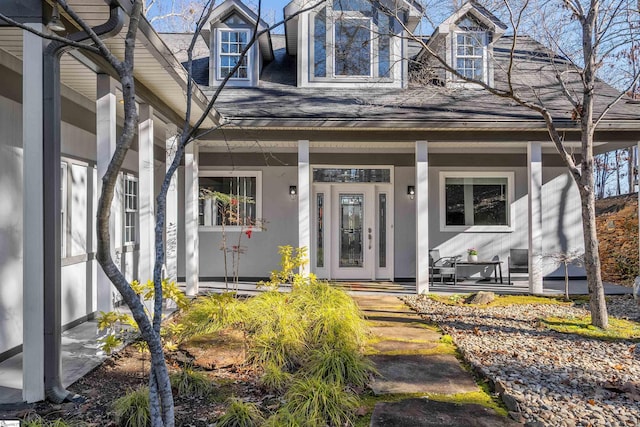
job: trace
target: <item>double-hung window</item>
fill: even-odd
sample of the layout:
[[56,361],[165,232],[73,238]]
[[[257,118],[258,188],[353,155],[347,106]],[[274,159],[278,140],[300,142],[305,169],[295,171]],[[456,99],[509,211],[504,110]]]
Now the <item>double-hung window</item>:
[[485,81],[485,57],[486,33],[479,31],[469,31],[465,32],[456,33],[456,70],[461,74],[467,78],[481,81]]
[[240,63],[239,67],[231,77],[231,79],[248,79],[249,61],[248,54],[241,59],[241,54],[248,42],[249,36],[249,30],[237,30],[219,29],[218,32],[219,41],[218,46],[218,79],[225,79],[232,71],[235,66]]
[[135,244],[137,239],[136,237],[137,233],[138,201],[138,180],[133,176],[126,174],[124,176],[124,244]]
[[[231,231],[259,223],[261,219],[262,204],[261,171],[235,171],[231,172],[217,171],[205,171],[200,173],[199,182],[200,197],[199,208],[199,225],[205,229],[218,230],[224,225],[226,229]],[[220,198],[212,197],[213,194],[221,194]]]
[[440,172],[440,201],[441,231],[482,231],[489,232],[512,231],[513,227],[514,177],[513,172]]

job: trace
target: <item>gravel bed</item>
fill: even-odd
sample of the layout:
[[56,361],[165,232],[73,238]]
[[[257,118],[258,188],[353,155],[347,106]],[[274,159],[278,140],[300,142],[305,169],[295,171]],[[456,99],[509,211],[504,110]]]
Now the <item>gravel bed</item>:
[[[440,325],[445,333],[450,334],[466,360],[481,374],[491,380],[514,418],[529,425],[546,426],[640,426],[640,346],[630,341],[615,342],[590,339],[574,335],[558,333],[544,328],[538,319],[551,316],[584,316],[588,307],[545,305],[516,305],[505,307],[449,306],[431,300],[424,296],[409,296],[404,301],[426,319]],[[630,296],[612,298],[608,304],[609,314],[634,320],[640,320],[640,308]]]

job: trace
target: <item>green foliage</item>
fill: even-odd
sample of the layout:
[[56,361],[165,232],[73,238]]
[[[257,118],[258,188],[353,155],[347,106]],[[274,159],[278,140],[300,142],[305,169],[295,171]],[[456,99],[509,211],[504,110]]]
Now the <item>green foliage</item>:
[[277,412],[268,418],[263,425],[263,427],[301,427],[305,426],[305,424],[296,419],[293,414],[290,413],[288,409],[284,408],[280,408]]
[[224,415],[219,418],[216,424],[217,427],[256,427],[262,425],[265,420],[256,404],[242,401],[241,399],[235,398],[229,398],[227,409]]
[[335,348],[327,346],[312,351],[305,366],[304,370],[309,377],[314,377],[320,379],[325,382],[362,387],[366,385],[375,370],[371,362],[354,349],[346,347],[339,347]]
[[[356,303],[346,292],[314,277],[294,273],[305,261],[305,251],[281,246],[282,271],[272,273],[267,291],[246,300],[238,300],[233,293],[218,294],[197,299],[184,314],[180,323],[183,337],[205,335],[224,328],[232,327],[245,332],[250,360],[262,370],[261,385],[268,390],[285,394],[286,404],[267,420],[265,425],[282,426],[317,426],[353,424],[350,420],[359,401],[351,387],[363,387],[374,372],[371,364],[361,355],[367,336],[366,323]],[[241,402],[231,399],[229,409],[216,425],[241,425],[251,411]],[[279,293],[276,288],[285,282],[292,283],[291,293]]]
[[271,362],[265,364],[263,375],[262,375],[260,380],[262,387],[271,392],[280,392],[286,389],[292,380],[293,377],[291,373],[284,371],[281,366],[277,365]]
[[150,425],[149,392],[149,388],[145,386],[129,392],[115,401],[113,405],[117,424],[122,427],[146,427]]
[[86,423],[79,421],[66,421],[62,419],[49,420],[45,419],[40,416],[36,414],[30,414],[23,420],[22,420],[20,425],[23,427],[82,427],[86,426]]
[[[126,341],[136,340],[135,344],[139,351],[148,351],[148,347],[146,343],[140,340],[139,329],[137,324],[131,315],[113,311],[109,312],[100,312],[98,319],[98,330],[107,330],[107,335],[99,339],[102,350],[110,354]],[[176,283],[162,280],[163,298],[175,301],[179,310],[185,309],[189,304],[189,300],[182,291],[178,288]],[[180,332],[180,326],[171,326],[163,325],[161,332],[164,349],[170,352],[178,348],[173,338]],[[153,281],[149,281],[144,284],[134,280],[131,284],[132,289],[143,299],[149,300],[154,298],[155,291]],[[146,313],[149,318],[151,318],[150,313]]]
[[640,341],[640,323],[623,319],[609,318],[609,328],[605,330],[591,324],[591,318],[588,314],[587,316],[566,318],[556,317],[549,317],[541,320],[542,325],[552,330],[563,333],[574,334],[607,341],[624,340]]
[[445,344],[454,344],[452,336],[448,334],[446,334],[441,336],[440,341],[441,342]]
[[195,370],[190,366],[185,366],[183,369],[176,373],[170,375],[171,386],[177,391],[178,395],[185,395],[201,397],[209,394],[212,388],[212,384],[206,374]]
[[298,365],[307,348],[305,324],[303,314],[297,310],[292,301],[295,297],[274,291],[268,291],[247,301],[247,317],[244,323],[246,330],[251,337],[250,354],[253,361],[263,366],[270,364],[281,367],[292,368]]
[[359,403],[357,397],[352,393],[345,391],[341,383],[326,382],[322,379],[317,377],[301,378],[295,381],[285,396],[286,403],[285,407],[294,417],[306,426],[313,427],[323,427],[328,424],[334,426],[352,425],[351,419]]
[[194,302],[186,312],[180,321],[180,328],[182,332],[180,336],[182,340],[192,337],[211,333],[219,330],[223,328],[241,323],[245,320],[247,307],[244,302],[235,298],[235,293],[227,292],[226,293],[214,294],[199,298]]
[[296,271],[308,263],[307,248],[305,247],[295,249],[291,246],[279,246],[278,249],[281,259],[280,270],[275,270],[271,272],[269,281],[265,282],[264,281],[258,282],[258,287],[265,287],[269,289],[276,290],[283,284],[289,284],[296,286],[306,284],[310,280],[314,280],[315,276],[312,275],[306,276]]

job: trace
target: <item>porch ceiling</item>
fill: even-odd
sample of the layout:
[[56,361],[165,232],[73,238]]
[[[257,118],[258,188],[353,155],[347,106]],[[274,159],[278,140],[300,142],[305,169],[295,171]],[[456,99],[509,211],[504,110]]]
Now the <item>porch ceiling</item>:
[[[154,31],[146,20],[141,24],[136,46],[134,64],[134,72],[138,86],[139,101],[152,103],[164,120],[180,124],[186,112],[186,91],[187,73]],[[94,103],[96,99],[96,72],[105,72],[117,77],[104,60],[87,53],[75,50],[61,57],[61,83]],[[70,0],[69,4],[89,25],[94,26],[104,23],[109,18],[109,8],[105,0]],[[22,41],[23,31],[16,28],[0,27],[0,48],[22,61]],[[127,30],[128,18],[125,13],[125,25],[119,34],[104,41],[117,57],[124,58],[124,39]],[[203,113],[207,102],[206,96],[196,87],[192,109],[192,124]],[[213,127],[219,118],[215,109],[202,124],[206,128]],[[76,23],[74,28],[69,17],[62,13],[67,28],[79,29]]]

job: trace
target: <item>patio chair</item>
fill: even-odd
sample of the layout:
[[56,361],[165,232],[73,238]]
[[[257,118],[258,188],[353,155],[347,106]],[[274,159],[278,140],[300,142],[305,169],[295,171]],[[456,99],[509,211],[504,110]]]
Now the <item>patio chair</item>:
[[511,278],[511,273],[529,273],[528,249],[510,249],[510,254],[508,258],[508,284],[513,285]]
[[433,285],[436,274],[440,278],[440,282],[444,283],[445,276],[453,279],[454,285],[457,281],[457,267],[456,265],[457,261],[460,257],[460,255],[454,256],[449,256],[441,257],[439,249],[433,249],[429,251],[429,265],[430,281]]

